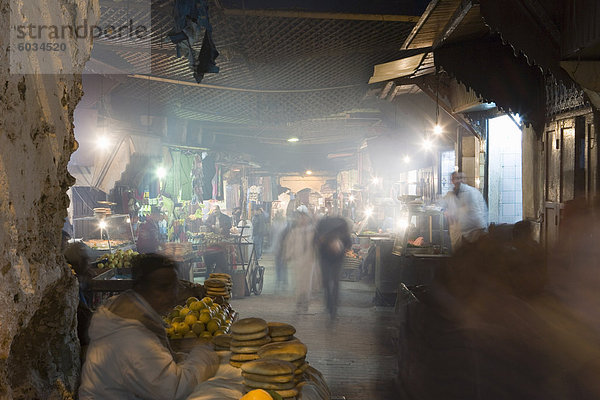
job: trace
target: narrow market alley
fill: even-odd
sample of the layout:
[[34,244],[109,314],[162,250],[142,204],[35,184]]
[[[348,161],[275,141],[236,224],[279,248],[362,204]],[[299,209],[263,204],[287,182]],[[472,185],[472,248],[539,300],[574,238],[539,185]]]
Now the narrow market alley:
[[400,400],[404,398],[395,386],[395,380],[398,375],[397,364],[397,347],[394,340],[398,331],[396,326],[398,319],[393,307],[376,307],[373,301],[375,290],[374,283],[366,278],[357,282],[341,282],[339,308],[337,320],[332,325],[324,306],[322,293],[315,293],[307,313],[295,314],[295,299],[292,294],[282,293],[276,290],[275,268],[272,253],[264,254],[260,264],[266,266],[264,287],[261,295],[232,300],[231,304],[241,317],[259,317],[269,321],[287,322],[295,326],[297,330],[296,336],[309,347],[308,362],[322,373],[330,388],[334,398],[353,400],[365,399]]

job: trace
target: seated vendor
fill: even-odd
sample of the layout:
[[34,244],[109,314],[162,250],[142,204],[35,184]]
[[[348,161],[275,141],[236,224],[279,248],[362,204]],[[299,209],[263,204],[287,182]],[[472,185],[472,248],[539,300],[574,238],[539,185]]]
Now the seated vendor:
[[79,399],[186,399],[198,384],[214,376],[219,364],[218,356],[211,348],[201,345],[195,346],[183,360],[179,360],[181,354],[175,354],[170,347],[161,315],[167,313],[177,300],[178,282],[175,263],[166,257],[155,254],[148,254],[135,258],[132,270],[134,288],[112,298],[104,305],[97,310],[92,319],[89,331],[91,341],[83,367],[79,395]]
[[232,218],[221,212],[220,208],[217,204],[211,211],[206,221],[206,225],[211,231],[225,236],[229,236],[229,233],[232,226]]

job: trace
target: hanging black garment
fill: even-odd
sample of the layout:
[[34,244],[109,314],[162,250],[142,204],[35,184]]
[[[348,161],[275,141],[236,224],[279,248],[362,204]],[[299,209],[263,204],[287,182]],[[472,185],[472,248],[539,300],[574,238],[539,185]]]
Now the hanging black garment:
[[[219,54],[212,39],[212,27],[209,20],[208,13],[208,4],[206,0],[176,0],[174,6],[174,11],[175,29],[168,35],[171,41],[176,45],[177,51],[177,57],[186,56],[190,67],[194,74],[196,81],[200,83],[206,72],[217,73],[220,69],[216,66],[215,59]],[[195,50],[193,46],[200,41],[200,36],[203,36],[201,49],[199,53]]]

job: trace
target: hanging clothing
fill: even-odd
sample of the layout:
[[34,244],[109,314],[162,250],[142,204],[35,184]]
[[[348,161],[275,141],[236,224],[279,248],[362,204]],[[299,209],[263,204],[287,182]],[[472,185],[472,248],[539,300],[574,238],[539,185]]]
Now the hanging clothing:
[[[220,68],[216,66],[215,61],[219,54],[212,38],[212,27],[209,20],[208,9],[208,2],[205,0],[175,0],[174,10],[175,30],[168,35],[171,41],[176,45],[177,51],[177,57],[187,56],[189,65],[193,72],[195,80],[199,83],[202,81],[205,73],[218,73]],[[202,46],[198,55],[193,46],[199,41],[202,36]]]
[[202,184],[203,200],[208,200],[213,198],[213,185],[212,181],[216,173],[215,156],[209,153],[202,161],[202,169],[203,171]]
[[191,173],[192,184],[192,188],[193,194],[192,199],[194,203],[202,203],[204,199],[203,190],[203,174],[202,159],[200,155],[195,155],[193,167]]

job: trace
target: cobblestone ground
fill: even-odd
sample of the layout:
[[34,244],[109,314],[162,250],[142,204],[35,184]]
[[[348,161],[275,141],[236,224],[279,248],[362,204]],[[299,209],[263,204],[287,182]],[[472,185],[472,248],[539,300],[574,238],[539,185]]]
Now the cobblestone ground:
[[358,282],[341,282],[340,306],[336,320],[331,322],[323,304],[322,293],[316,293],[310,303],[308,311],[297,312],[293,291],[288,292],[277,289],[275,272],[272,256],[266,253],[260,263],[266,267],[264,288],[261,294],[231,300],[232,305],[241,317],[260,317],[268,321],[277,321],[290,323],[297,328],[296,336],[308,346],[307,361],[324,375],[334,397],[345,398],[349,400],[368,399],[385,399],[396,400],[405,398],[396,388],[395,381],[397,374],[397,348],[394,343],[394,339],[397,335],[397,316],[392,308],[375,307],[373,301],[375,292],[374,283],[363,280]]

